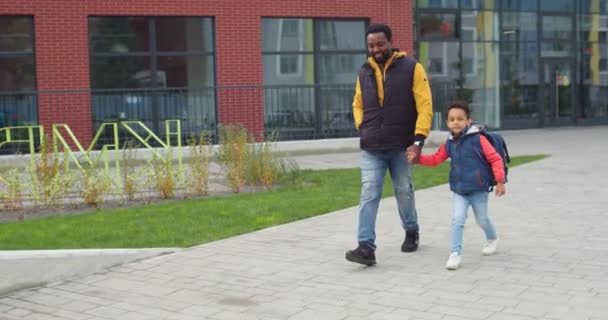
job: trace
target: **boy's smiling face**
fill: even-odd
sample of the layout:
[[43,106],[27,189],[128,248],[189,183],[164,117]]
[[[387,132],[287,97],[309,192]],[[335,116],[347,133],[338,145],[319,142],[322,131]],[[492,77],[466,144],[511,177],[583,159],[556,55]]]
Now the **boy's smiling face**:
[[457,135],[461,133],[466,127],[470,125],[472,121],[470,117],[466,113],[463,109],[457,108],[452,108],[449,112],[446,122],[448,127],[453,134]]

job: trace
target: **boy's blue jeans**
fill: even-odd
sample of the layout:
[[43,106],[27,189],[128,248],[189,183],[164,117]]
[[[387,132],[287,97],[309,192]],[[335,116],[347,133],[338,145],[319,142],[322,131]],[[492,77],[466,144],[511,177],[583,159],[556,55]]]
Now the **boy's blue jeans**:
[[381,197],[385,177],[387,169],[390,173],[402,225],[405,230],[418,230],[417,215],[415,207],[415,199],[411,176],[411,165],[408,163],[405,150],[387,150],[383,151],[362,151],[361,156],[361,171],[362,187],[360,199],[359,214],[358,242],[367,242],[371,247],[375,249],[375,226],[378,208]]
[[463,231],[467,216],[469,207],[472,207],[477,224],[481,227],[485,234],[486,240],[495,240],[497,237],[495,228],[487,213],[488,197],[489,192],[482,192],[473,193],[465,196],[455,193],[454,194],[452,225],[451,252],[457,252],[458,254],[462,254],[462,247]]

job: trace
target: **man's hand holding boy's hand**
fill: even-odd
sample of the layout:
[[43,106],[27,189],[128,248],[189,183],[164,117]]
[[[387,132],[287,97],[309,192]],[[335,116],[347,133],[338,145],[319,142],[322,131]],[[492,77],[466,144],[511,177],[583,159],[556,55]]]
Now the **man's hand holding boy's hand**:
[[495,195],[497,196],[501,196],[505,194],[506,193],[506,189],[505,188],[504,183],[497,183],[495,189]]
[[419,153],[415,150],[408,148],[407,152],[406,153],[408,162],[411,164],[417,164],[419,161]]

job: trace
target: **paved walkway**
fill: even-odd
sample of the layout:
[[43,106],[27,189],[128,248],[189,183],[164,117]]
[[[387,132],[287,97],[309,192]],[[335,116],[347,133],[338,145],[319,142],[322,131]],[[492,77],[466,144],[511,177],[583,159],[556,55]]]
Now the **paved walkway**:
[[[448,252],[451,197],[445,185],[416,192],[421,228],[421,245],[418,252],[406,254],[399,251],[403,236],[393,199],[382,200],[377,228],[378,240],[378,266],[367,268],[344,261],[344,252],[355,245],[357,208],[351,208],[305,220],[195,247],[176,253],[127,264],[99,273],[22,291],[0,298],[0,319],[132,319],[291,319],[441,319],[446,320],[469,319],[513,320],[538,319],[608,319],[608,199],[607,195],[608,165],[608,127],[589,127],[505,132],[512,154],[550,153],[553,157],[511,169],[506,198],[491,198],[490,209],[501,239],[498,255],[483,258],[479,252],[483,243],[482,233],[471,218],[466,226],[462,269],[447,272],[444,267]],[[296,159],[304,167],[357,165],[357,154],[335,154],[320,156],[301,156]]]

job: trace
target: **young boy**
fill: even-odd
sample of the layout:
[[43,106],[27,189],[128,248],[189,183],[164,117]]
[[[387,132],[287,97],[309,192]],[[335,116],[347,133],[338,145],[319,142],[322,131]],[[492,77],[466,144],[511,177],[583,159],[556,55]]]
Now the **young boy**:
[[[469,107],[466,102],[456,101],[449,106],[447,117],[447,126],[450,132],[450,138],[432,155],[421,155],[418,161],[423,166],[434,166],[438,165],[447,159],[451,157],[451,165],[449,177],[450,187],[454,194],[454,204],[452,220],[451,253],[445,267],[450,270],[458,269],[461,263],[463,230],[469,206],[473,208],[476,221],[485,233],[487,243],[481,253],[485,255],[491,255],[496,252],[498,239],[495,228],[487,213],[488,194],[492,188],[492,177],[496,180],[495,193],[499,197],[505,194],[505,186],[504,165],[501,157],[486,138],[480,132],[480,126],[472,123]],[[416,155],[408,152],[408,161],[415,162]]]

